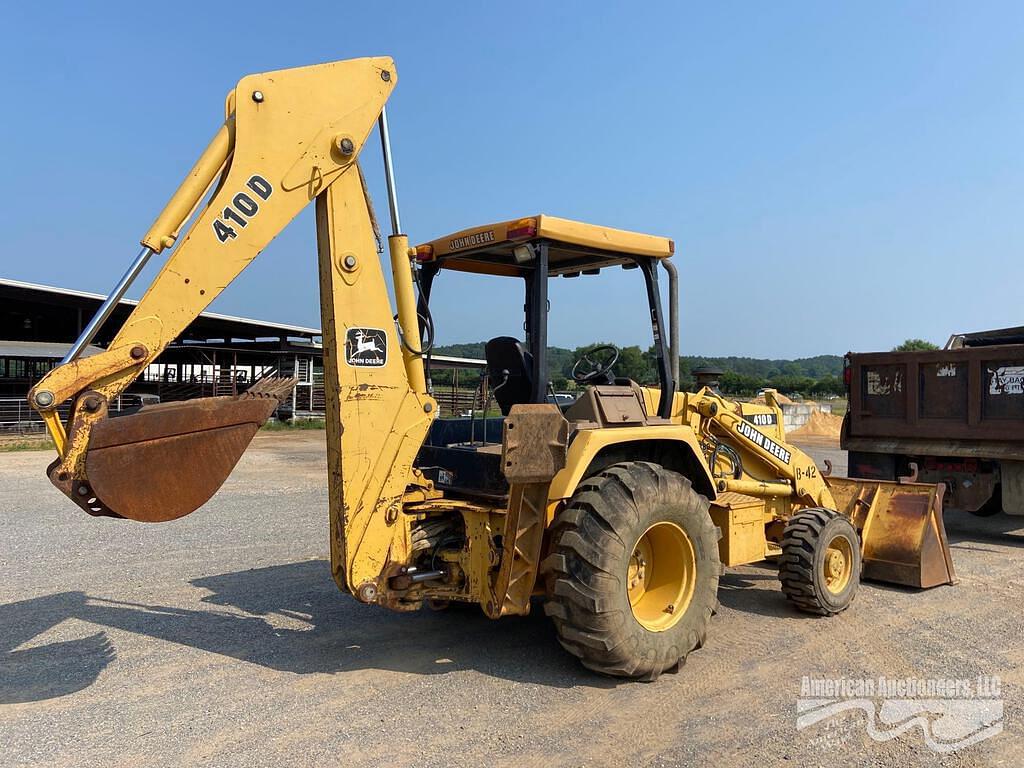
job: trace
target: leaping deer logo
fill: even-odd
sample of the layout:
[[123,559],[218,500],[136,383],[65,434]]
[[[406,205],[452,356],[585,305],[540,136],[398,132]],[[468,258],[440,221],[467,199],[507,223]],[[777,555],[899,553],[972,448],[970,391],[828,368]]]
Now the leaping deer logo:
[[351,328],[347,331],[345,353],[346,360],[350,365],[364,367],[379,367],[385,365],[387,357],[387,343],[385,331],[372,328]]
[[376,338],[365,334],[360,330],[353,335],[356,342],[356,347],[351,354],[354,357],[366,352],[372,352],[379,353],[383,351],[378,347]]

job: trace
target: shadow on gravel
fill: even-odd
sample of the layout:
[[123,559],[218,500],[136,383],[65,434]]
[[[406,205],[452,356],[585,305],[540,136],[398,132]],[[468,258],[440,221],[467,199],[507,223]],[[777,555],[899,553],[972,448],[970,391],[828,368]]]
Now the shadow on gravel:
[[0,703],[8,704],[35,701],[67,695],[91,685],[103,670],[115,657],[114,648],[104,631],[81,638],[14,650],[86,608],[86,596],[79,592],[68,592],[0,606]]
[[780,589],[776,569],[765,569],[757,573],[728,571],[720,577],[719,588],[719,601],[723,607],[761,616],[788,618],[793,618],[795,609],[787,601]]
[[981,551],[995,551],[985,546],[972,547],[971,544],[1024,547],[1024,517],[1000,514],[987,517],[974,515],[970,513],[950,510],[945,510],[943,517],[949,543],[953,548],[975,549]]
[[63,696],[89,686],[116,655],[104,631],[83,639],[20,650],[13,650],[68,618],[209,651],[280,671],[301,674],[377,669],[423,674],[443,674],[468,668],[498,678],[556,687],[614,687],[618,682],[589,673],[558,645],[553,628],[537,605],[528,617],[488,620],[476,606],[454,607],[440,613],[427,610],[406,614],[361,605],[336,590],[327,561],[313,560],[201,578],[190,583],[211,593],[199,601],[216,607],[199,606],[195,609],[131,603],[90,597],[76,591],[0,606],[0,704],[33,701]]

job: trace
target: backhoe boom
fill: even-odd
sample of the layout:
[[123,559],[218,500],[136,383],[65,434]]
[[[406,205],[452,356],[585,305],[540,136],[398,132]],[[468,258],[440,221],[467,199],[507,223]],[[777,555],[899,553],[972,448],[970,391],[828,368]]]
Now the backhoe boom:
[[[48,472],[55,485],[91,514],[160,522],[188,514],[209,499],[227,476],[257,430],[291,389],[289,381],[262,380],[238,398],[212,398],[150,406],[131,416],[107,418],[107,403],[121,393],[226,287],[307,204],[316,200],[328,401],[332,512],[349,537],[335,537],[338,583],[374,585],[389,558],[400,557],[408,544],[407,526],[397,526],[394,511],[413,476],[413,459],[437,410],[426,391],[421,357],[401,351],[376,246],[375,224],[356,161],[385,104],[397,81],[392,60],[381,56],[247,76],[227,97],[227,119],[142,240],[144,250],[128,274],[135,275],[148,256],[175,247],[155,279],[105,352],[77,360],[73,353],[34,387],[28,397],[45,418],[61,453]],[[407,241],[397,230],[388,240],[399,315],[404,337],[415,341],[419,336]],[[66,429],[56,416],[58,405],[74,399]],[[358,425],[341,443],[341,410]],[[103,310],[76,346],[84,346],[106,316]],[[108,304],[115,304],[129,282],[123,279]]]

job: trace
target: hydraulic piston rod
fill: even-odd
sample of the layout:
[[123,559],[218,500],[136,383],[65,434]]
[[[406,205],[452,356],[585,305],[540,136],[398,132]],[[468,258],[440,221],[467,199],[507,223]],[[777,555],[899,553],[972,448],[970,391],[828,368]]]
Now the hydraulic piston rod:
[[81,353],[94,339],[99,330],[109,317],[135,279],[141,272],[154,252],[150,247],[144,247],[112,290],[78,338],[61,361],[62,366],[78,358]]
[[142,240],[142,249],[62,360],[61,365],[74,361],[91,342],[152,256],[173,244],[181,227],[189,218],[230,156],[234,138],[234,120],[233,115],[224,123]]
[[[402,348],[403,358],[410,384],[416,392],[427,393],[426,381],[421,352],[420,329],[417,311],[417,302],[413,287],[412,271],[415,267],[410,260],[407,235],[402,234],[391,150],[386,108],[381,111],[378,123],[382,148],[392,232],[388,239],[396,302],[398,323],[403,341]],[[410,344],[415,339],[415,348]]]

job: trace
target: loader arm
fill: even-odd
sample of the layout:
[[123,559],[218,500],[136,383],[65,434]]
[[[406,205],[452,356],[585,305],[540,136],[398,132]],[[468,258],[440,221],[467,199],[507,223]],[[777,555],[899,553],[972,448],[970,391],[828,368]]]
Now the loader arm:
[[[773,439],[747,421],[734,404],[715,394],[706,391],[695,399],[695,408],[703,419],[702,431],[716,440],[723,440],[739,449],[744,465],[748,467],[752,458],[771,470],[775,476],[766,479],[759,476],[721,477],[717,482],[719,492],[731,491],[753,495],[771,495],[792,497],[802,506],[835,508],[835,502],[814,460],[799,448],[781,439]],[[782,424],[780,410],[778,423]]]
[[741,407],[706,389],[693,397],[692,406],[699,418],[700,431],[708,443],[728,445],[740,459],[739,468],[723,456],[711,463],[718,492],[782,501],[774,508],[788,510],[785,516],[804,508],[822,508],[839,512],[850,519],[860,536],[865,578],[917,587],[930,587],[957,581],[943,524],[942,511],[943,486],[912,482],[909,477],[898,482],[869,481],[832,477],[829,472],[819,470],[813,458],[784,438],[782,413],[770,389],[766,394],[767,403],[776,412],[775,429],[761,428],[746,418]]
[[[107,403],[123,391],[225,288],[306,205],[316,200],[327,403],[333,549],[336,576],[341,583],[372,585],[390,557],[400,557],[409,533],[391,513],[413,476],[413,460],[437,409],[426,393],[421,359],[398,339],[378,253],[375,222],[356,160],[375,123],[385,127],[382,109],[397,80],[390,57],[351,60],[244,77],[227,98],[227,120],[142,240],[142,259],[177,245],[107,350],[87,358],[70,358],[43,378],[29,393],[29,401],[43,416],[60,454],[48,471],[52,482],[88,513],[151,522],[171,520],[196,510],[220,487],[257,430],[291,388],[291,381],[262,381],[238,398],[210,398],[149,406],[132,415],[107,418]],[[397,229],[389,242],[399,321],[406,339],[419,337],[407,240]],[[341,443],[341,409],[355,426]],[[57,406],[72,401],[66,425],[57,416]],[[190,218],[192,222],[179,240],[178,233]]]

